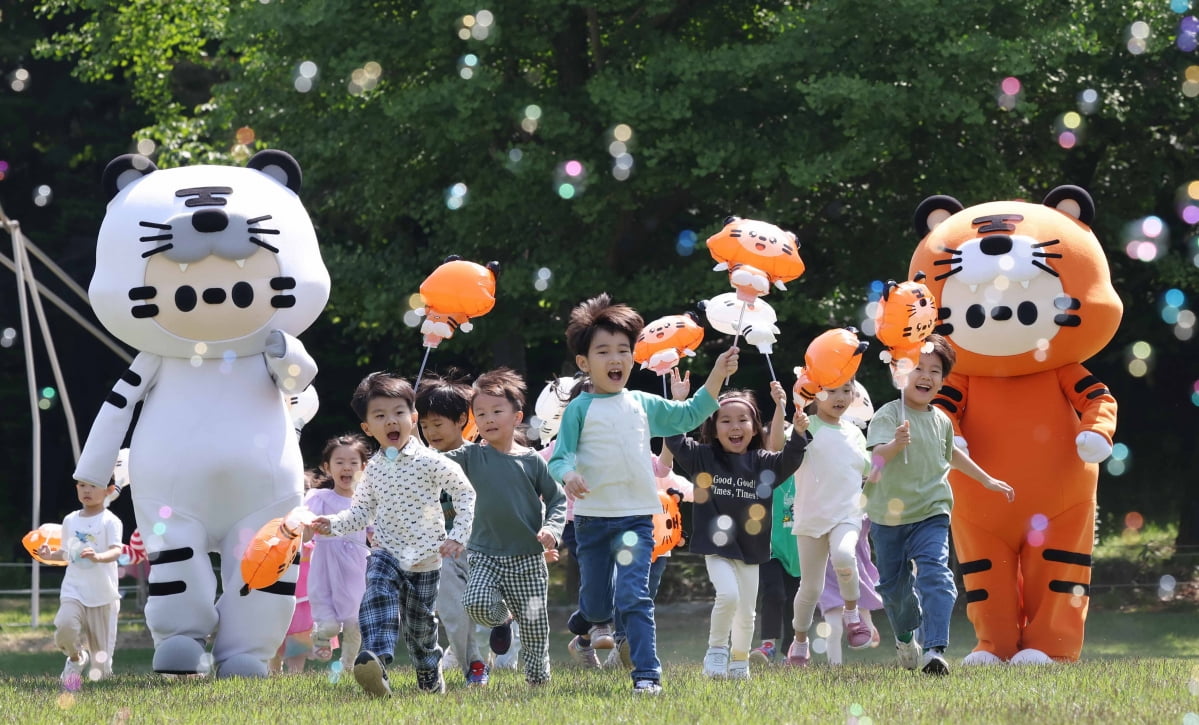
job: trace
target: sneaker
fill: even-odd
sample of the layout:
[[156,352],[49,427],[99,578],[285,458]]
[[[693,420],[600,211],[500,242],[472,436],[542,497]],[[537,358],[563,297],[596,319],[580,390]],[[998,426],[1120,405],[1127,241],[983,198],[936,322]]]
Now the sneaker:
[[490,649],[497,655],[502,655],[507,653],[511,647],[512,643],[512,618],[510,617],[506,622],[491,629],[489,640]]
[[489,672],[487,666],[481,661],[476,661],[470,663],[469,671],[466,676],[466,682],[468,687],[479,687],[486,686],[489,682]]
[[650,679],[639,679],[634,682],[633,691],[633,695],[645,695],[656,696],[661,694],[663,689],[658,681]]
[[604,663],[604,667],[612,667],[621,666],[627,670],[631,671],[633,667],[629,645],[626,638],[616,638],[616,647],[610,651]]
[[89,653],[85,650],[80,650],[80,660],[74,661],[67,659],[60,677],[61,684],[68,690],[75,691],[80,689],[84,680],[84,676],[89,660]]
[[589,638],[594,649],[612,649],[616,646],[612,628],[609,623],[592,626],[589,633]]
[[601,670],[602,666],[596,653],[593,646],[583,646],[581,643],[581,636],[575,636],[568,645],[568,649],[573,660],[584,668]]
[[416,674],[417,678],[417,686],[420,691],[432,694],[444,694],[445,690],[445,683],[442,668],[439,660],[437,668],[430,670],[418,670]]
[[747,660],[733,660],[728,664],[727,673],[728,680],[750,680],[750,675],[749,664]]
[[910,641],[906,643],[896,639],[896,652],[899,665],[905,669],[914,670],[920,665],[921,655],[921,648],[914,635]]
[[329,661],[332,657],[332,649],[329,643],[327,641],[326,643],[316,644],[313,650],[313,657],[320,661]]
[[379,657],[372,652],[363,650],[354,661],[353,674],[355,679],[364,690],[369,694],[376,697],[390,697],[391,691],[386,669]]
[[861,620],[855,610],[852,622],[848,612],[842,612],[842,621],[845,631],[849,648],[855,650],[870,648],[873,635],[873,628]]
[[803,647],[797,642],[793,640],[789,646],[786,659],[786,665],[794,667],[805,667],[809,665],[810,661],[810,647]]
[[775,643],[771,642],[763,642],[761,646],[750,651],[748,656],[749,662],[756,666],[765,666],[771,664],[774,660],[776,653]]
[[947,662],[942,653],[934,649],[923,653],[922,666],[921,671],[925,674],[939,676],[949,675],[949,667]]
[[708,677],[715,678],[725,677],[728,673],[729,652],[727,647],[709,647],[705,655],[703,662],[703,674]]

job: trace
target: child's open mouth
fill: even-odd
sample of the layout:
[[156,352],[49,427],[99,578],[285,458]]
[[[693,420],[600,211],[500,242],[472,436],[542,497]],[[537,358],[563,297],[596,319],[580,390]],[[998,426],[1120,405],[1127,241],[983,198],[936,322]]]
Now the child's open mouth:
[[387,433],[387,438],[389,442],[398,442],[400,439],[400,433],[393,431]]
[[734,447],[739,447],[742,443],[745,438],[741,435],[730,435],[728,438],[730,445]]
[[623,375],[622,371],[617,369],[618,370],[609,370],[607,374],[609,380],[614,382],[618,382],[622,379]]

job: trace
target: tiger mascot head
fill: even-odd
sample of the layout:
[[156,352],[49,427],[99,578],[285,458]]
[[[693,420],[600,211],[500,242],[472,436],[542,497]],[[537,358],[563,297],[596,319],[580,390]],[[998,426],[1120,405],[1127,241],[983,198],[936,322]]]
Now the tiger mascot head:
[[329,297],[330,279],[321,257],[313,225],[299,198],[301,170],[294,158],[282,151],[265,150],[251,158],[246,168],[206,165],[159,170],[146,156],[119,156],[106,166],[102,181],[110,200],[98,236],[95,272],[89,288],[90,301],[101,323],[113,334],[136,349],[168,357],[224,359],[262,353],[269,333],[275,329],[297,336],[318,318]]
[[914,223],[921,240],[912,259],[909,273],[928,272],[927,284],[940,305],[937,332],[949,338],[957,352],[955,371],[967,375],[1010,377],[1054,369],[1068,363],[1083,362],[1103,348],[1114,336],[1122,315],[1122,304],[1112,284],[1106,256],[1090,227],[1096,209],[1088,192],[1076,186],[1060,186],[1050,191],[1041,204],[1015,201],[988,202],[967,208],[950,196],[932,196],[918,205]]

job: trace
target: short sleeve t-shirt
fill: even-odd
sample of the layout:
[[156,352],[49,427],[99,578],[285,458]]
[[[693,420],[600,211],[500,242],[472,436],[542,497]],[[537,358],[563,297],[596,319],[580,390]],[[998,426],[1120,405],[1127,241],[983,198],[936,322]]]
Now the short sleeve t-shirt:
[[75,599],[87,607],[105,606],[119,599],[117,562],[100,563],[78,557],[81,550],[91,547],[96,553],[104,553],[114,546],[121,547],[123,530],[121,520],[107,509],[97,515],[86,516],[80,511],[73,512],[64,519],[62,527],[62,545],[68,556],[68,564],[61,588],[61,599]]
[[951,511],[953,499],[948,477],[953,450],[953,428],[949,417],[936,406],[920,411],[910,409],[897,400],[886,404],[877,411],[870,423],[866,445],[870,449],[893,440],[896,428],[906,419],[910,422],[911,442],[906,449],[906,460],[903,452],[897,453],[883,467],[880,480],[865,487],[867,499],[866,512],[873,523],[892,526],[919,522]]

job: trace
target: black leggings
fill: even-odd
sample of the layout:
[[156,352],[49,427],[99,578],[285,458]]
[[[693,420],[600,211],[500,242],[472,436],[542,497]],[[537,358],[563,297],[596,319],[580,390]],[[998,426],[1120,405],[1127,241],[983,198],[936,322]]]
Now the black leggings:
[[793,621],[794,602],[800,579],[787,573],[779,560],[772,558],[759,567],[759,580],[758,619],[760,625],[761,639],[773,639],[780,640],[784,648],[794,636]]

